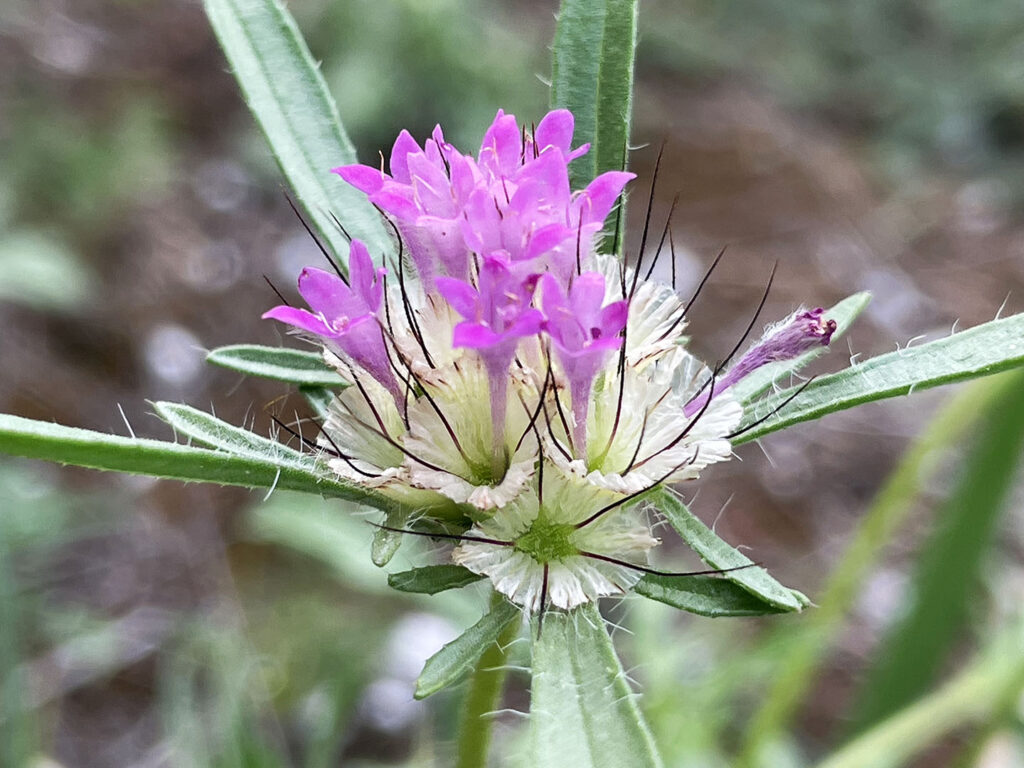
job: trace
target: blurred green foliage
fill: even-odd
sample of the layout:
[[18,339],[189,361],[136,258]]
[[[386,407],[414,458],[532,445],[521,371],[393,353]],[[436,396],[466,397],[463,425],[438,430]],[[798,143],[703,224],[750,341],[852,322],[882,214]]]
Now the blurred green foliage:
[[907,186],[943,165],[969,175],[986,175],[1004,182],[1018,200],[1024,193],[1024,6],[1011,0],[975,3],[946,0],[861,0],[857,2],[817,4],[786,0],[734,0],[722,3],[653,1],[644,8],[639,61],[649,68],[662,67],[695,77],[739,76],[768,91],[787,106],[825,117],[842,133],[866,138],[876,168],[895,186]]

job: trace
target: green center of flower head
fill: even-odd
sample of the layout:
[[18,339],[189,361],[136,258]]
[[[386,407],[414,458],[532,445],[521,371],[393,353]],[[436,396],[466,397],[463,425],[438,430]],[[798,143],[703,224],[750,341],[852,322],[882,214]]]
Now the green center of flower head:
[[579,550],[569,538],[576,528],[571,524],[553,523],[539,516],[527,531],[515,541],[515,549],[526,554],[539,563],[545,563],[564,559],[578,554]]

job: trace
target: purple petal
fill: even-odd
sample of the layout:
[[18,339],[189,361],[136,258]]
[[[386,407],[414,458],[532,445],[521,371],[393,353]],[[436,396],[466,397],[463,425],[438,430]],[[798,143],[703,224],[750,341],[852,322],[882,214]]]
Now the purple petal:
[[625,328],[628,317],[628,311],[629,303],[625,300],[621,300],[613,303],[607,306],[601,311],[600,321],[601,337],[606,338],[616,336]]
[[387,183],[376,193],[370,196],[370,200],[387,213],[401,220],[414,220],[421,213],[412,197],[412,188],[393,183]]
[[383,267],[375,270],[372,260],[365,245],[359,239],[353,239],[350,246],[349,263],[349,278],[352,291],[365,303],[371,312],[375,312],[379,309],[383,296],[383,276],[387,273]]
[[402,130],[396,139],[391,152],[389,167],[393,178],[400,183],[409,184],[411,180],[408,164],[408,159],[410,155],[422,154],[422,150],[412,136],[406,130]]
[[494,121],[485,134],[481,146],[479,157],[480,164],[486,167],[497,177],[511,175],[518,166],[521,155],[521,137],[515,117],[511,115],[505,115],[503,111],[499,110]]
[[273,319],[301,329],[320,336],[331,337],[335,335],[334,331],[325,324],[322,318],[306,310],[282,305],[275,307],[262,315],[262,319]]
[[503,341],[503,336],[495,333],[489,328],[482,324],[465,321],[456,325],[453,334],[453,347],[458,348],[462,347],[478,349],[485,349],[496,345]]
[[571,112],[565,109],[549,111],[537,126],[534,136],[538,151],[542,153],[550,147],[558,148],[563,154],[569,154],[574,128],[574,118]]
[[573,201],[574,221],[579,221],[585,224],[593,222],[603,223],[609,212],[625,186],[636,175],[628,172],[610,171],[600,175],[592,181],[584,191]]
[[388,176],[379,170],[368,166],[356,164],[332,168],[332,172],[338,175],[345,181],[366,194],[371,195],[379,191],[386,180],[388,180]]
[[476,320],[479,315],[479,294],[473,286],[461,280],[442,276],[435,279],[435,284],[438,291],[445,299],[460,315],[468,320]]

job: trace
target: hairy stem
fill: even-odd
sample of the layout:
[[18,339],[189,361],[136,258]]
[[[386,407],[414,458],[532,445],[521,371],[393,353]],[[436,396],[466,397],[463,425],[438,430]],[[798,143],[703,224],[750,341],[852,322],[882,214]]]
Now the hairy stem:
[[[520,626],[519,621],[512,621],[502,632],[495,643],[490,646],[479,659],[470,678],[459,723],[456,768],[485,768],[492,734],[493,719],[489,716],[499,705],[506,674],[507,647],[515,638]],[[492,608],[505,599],[496,592],[492,596]]]

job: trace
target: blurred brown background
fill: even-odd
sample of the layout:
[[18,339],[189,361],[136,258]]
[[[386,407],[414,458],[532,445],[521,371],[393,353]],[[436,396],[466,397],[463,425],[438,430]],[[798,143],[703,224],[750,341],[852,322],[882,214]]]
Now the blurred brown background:
[[[870,2],[821,7],[788,0],[706,3],[642,3],[630,218],[638,234],[657,146],[667,142],[654,215],[659,227],[675,193],[681,198],[672,226],[682,293],[688,293],[723,245],[728,254],[692,313],[693,349],[707,360],[726,353],[746,325],[774,261],[781,266],[763,319],[779,318],[800,304],[827,306],[856,291],[873,291],[871,307],[817,368],[824,370],[1020,310],[1024,263],[1024,11],[1018,3]],[[484,599],[479,593],[431,601],[395,597],[366,556],[367,531],[336,504],[107,475],[6,460],[0,462],[1,671],[5,679],[0,731],[37,766],[444,764],[455,696],[420,706],[409,699],[420,660],[473,619]],[[280,176],[240,97],[197,1],[6,0],[0,14],[0,411],[115,433],[170,438],[146,400],[180,400],[267,433],[266,405],[301,409],[300,398],[275,383],[249,380],[204,364],[204,350],[231,343],[295,344],[258,316],[276,301],[262,277],[285,289],[319,255],[286,204]],[[362,159],[371,161],[404,126],[420,139],[439,121],[456,144],[471,150],[499,105],[528,122],[544,113],[554,6],[541,2],[292,1]],[[702,478],[694,509],[732,543],[745,545],[781,579],[813,596],[849,532],[907,443],[949,392],[937,391],[832,416],[770,437]],[[928,520],[923,517],[864,586],[864,603],[800,723],[797,741],[811,757],[836,738],[851,688],[880,634],[901,606],[906,561]],[[1003,520],[999,585],[1021,585],[1021,517],[1016,511]],[[710,644],[765,631],[760,619],[711,629]],[[698,634],[707,622],[679,617],[674,632]],[[522,679],[508,706],[526,708]],[[501,737],[514,747],[514,717]],[[410,547],[398,559],[418,562]]]

